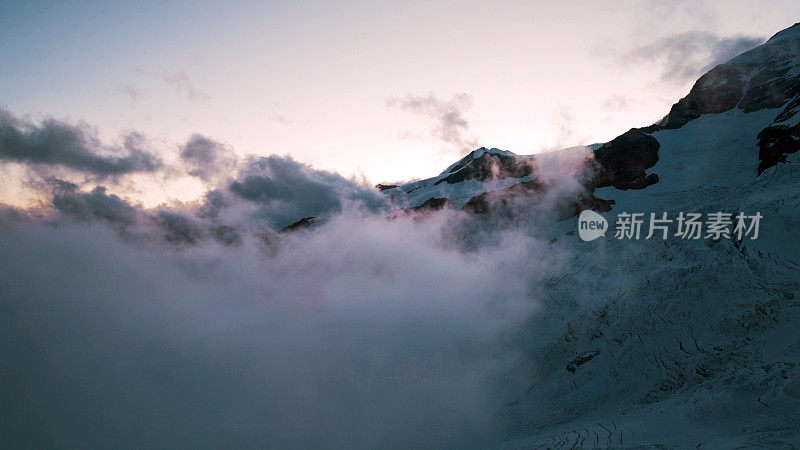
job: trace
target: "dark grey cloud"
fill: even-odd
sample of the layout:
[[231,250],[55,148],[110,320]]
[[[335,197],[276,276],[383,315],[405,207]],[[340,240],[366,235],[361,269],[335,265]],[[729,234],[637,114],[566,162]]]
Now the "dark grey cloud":
[[162,227],[164,239],[173,244],[195,244],[201,240],[204,236],[204,231],[202,225],[189,215],[181,212],[165,210],[159,210],[156,215],[158,223]]
[[64,215],[77,220],[86,222],[101,221],[111,224],[126,226],[134,222],[140,210],[114,194],[108,194],[104,186],[97,186],[90,192],[80,192],[75,184],[56,179],[55,193],[52,200],[53,207]]
[[693,82],[703,74],[715,66],[725,62],[739,54],[763,43],[766,39],[761,37],[745,36],[721,37],[709,32],[697,31],[690,31],[659,39],[651,43],[636,48],[622,57],[622,61],[629,64],[657,64],[661,66],[661,79],[666,82],[677,84]]
[[416,95],[408,94],[402,97],[391,97],[387,99],[387,107],[396,108],[422,116],[430,122],[430,135],[434,138],[454,147],[458,150],[465,150],[477,147],[477,140],[470,135],[469,124],[465,114],[472,108],[472,97],[465,93],[456,94],[450,100],[441,100],[431,93],[424,95]]
[[162,240],[178,246],[199,244],[208,235],[225,244],[237,243],[238,233],[235,229],[210,221],[206,221],[195,216],[192,211],[162,208],[147,211],[140,205],[132,204],[116,195],[108,193],[105,186],[98,186],[87,192],[81,191],[77,185],[63,180],[49,180],[52,191],[52,205],[62,218],[72,221],[88,223],[104,223],[126,238],[142,240],[149,239]]
[[[279,228],[290,224],[304,217],[312,216],[317,217],[333,212],[341,211],[346,205],[351,203],[374,210],[380,206],[384,199],[375,189],[365,183],[343,177],[337,173],[315,169],[288,156],[271,155],[267,157],[258,157],[250,158],[236,180],[230,183],[227,188],[235,199],[245,200],[257,206],[257,214],[268,221],[273,226]],[[207,200],[214,201],[220,206],[226,203],[220,191],[215,191]]]
[[180,149],[180,156],[183,161],[189,165],[189,174],[197,177],[205,181],[210,181],[220,176],[230,175],[230,173],[236,165],[236,161],[231,149],[219,142],[199,134],[194,134],[188,140]]
[[[50,195],[54,209],[63,217],[73,221],[106,223],[126,237],[152,238],[161,239],[176,245],[196,245],[211,237],[224,244],[238,243],[242,233],[257,233],[280,229],[305,217],[314,217],[322,224],[330,214],[350,208],[371,211],[381,210],[386,200],[379,192],[364,182],[346,178],[336,173],[314,169],[291,158],[273,155],[268,157],[251,157],[242,164],[243,168],[225,184],[209,191],[201,205],[183,205],[145,209],[108,192],[105,186],[97,186],[88,191],[71,182],[57,179],[39,183],[38,189]],[[214,159],[217,143],[196,135],[184,149],[191,150],[183,157],[205,163]]]
[[103,144],[92,129],[86,125],[71,124],[50,118],[36,124],[20,119],[4,109],[0,109],[0,159],[27,164],[53,166],[67,168],[100,178],[140,172],[154,172],[163,166],[161,160],[143,147],[144,139],[139,133],[131,133],[125,136],[122,147],[116,147]]

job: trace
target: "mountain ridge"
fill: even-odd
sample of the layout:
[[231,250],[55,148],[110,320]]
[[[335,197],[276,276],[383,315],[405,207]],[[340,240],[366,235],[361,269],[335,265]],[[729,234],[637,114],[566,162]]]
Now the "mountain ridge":
[[[752,176],[758,176],[767,169],[785,161],[788,155],[800,149],[800,22],[777,33],[764,43],[714,67],[695,82],[689,93],[674,104],[667,115],[658,124],[632,129],[608,142],[585,147],[586,170],[569,176],[577,176],[590,194],[596,189],[612,186],[618,190],[645,189],[664,179],[656,170],[662,146],[659,139],[666,132],[680,130],[700,117],[722,114],[737,110],[747,115],[770,109],[775,113],[753,115],[752,123],[743,122],[750,130],[753,154],[759,158],[752,168]],[[382,190],[393,200],[414,208],[431,199],[446,199],[451,208],[460,209],[473,200],[471,211],[489,211],[484,207],[473,207],[483,198],[537,194],[545,190],[547,183],[532,183],[541,176],[540,160],[552,158],[569,149],[534,155],[520,155],[504,150],[480,147],[447,168],[437,177],[399,185],[395,188]],[[706,165],[708,155],[698,155],[699,161]],[[687,145],[694,138],[686,132]]]

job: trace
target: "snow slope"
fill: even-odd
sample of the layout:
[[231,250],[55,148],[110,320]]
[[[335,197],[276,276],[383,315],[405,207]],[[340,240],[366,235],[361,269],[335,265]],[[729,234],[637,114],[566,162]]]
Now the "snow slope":
[[[553,247],[573,255],[570,268],[545,286],[545,311],[529,323],[529,334],[516,337],[532,358],[513,375],[525,380],[524,388],[508,393],[506,440],[510,448],[574,447],[652,447],[677,448],[800,447],[800,184],[800,153],[787,154],[786,161],[767,168],[759,175],[759,132],[772,125],[796,125],[796,97],[785,97],[779,105],[773,87],[796,89],[800,63],[797,54],[800,26],[795,26],[772,37],[765,45],[735,58],[729,63],[749,66],[740,104],[754,87],[772,98],[761,108],[735,107],[715,113],[703,113],[679,126],[650,127],[649,131],[659,142],[658,162],[647,171],[659,175],[659,182],[640,190],[595,189],[595,196],[617,202],[604,216],[613,224],[619,212],[668,212],[671,218],[679,212],[760,212],[763,216],[758,240],[684,240],[677,238],[632,241],[613,239],[613,231],[595,242],[582,242],[576,234],[576,219],[560,223]],[[782,76],[754,81],[760,68],[779,55]],[[761,99],[751,95],[750,106]]]
[[[800,446],[800,336],[797,332],[800,314],[800,158],[793,154],[790,162],[740,184],[709,186],[685,186],[668,194],[651,194],[656,204],[620,195],[619,211],[650,205],[649,210],[683,211],[759,211],[765,216],[759,239],[746,242],[678,239],[639,241],[604,239],[588,243],[563,233],[554,246],[573,255],[571,268],[547,285],[545,311],[529,324],[530,335],[518,337],[533,357],[527,365],[518,368],[515,375],[527,381],[525,390],[509,397],[508,421],[514,424],[507,430],[510,447],[584,447],[647,446],[723,448],[742,446]],[[567,366],[581,356],[596,355],[571,372]],[[562,231],[575,231],[575,221],[567,221]]]

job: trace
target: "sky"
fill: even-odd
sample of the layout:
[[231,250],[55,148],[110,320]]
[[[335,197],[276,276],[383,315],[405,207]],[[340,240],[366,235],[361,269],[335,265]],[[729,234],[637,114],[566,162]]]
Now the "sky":
[[[92,2],[0,2],[0,107],[21,121],[34,124],[51,119],[88,128],[106,147],[125,146],[125,137],[135,132],[150,149],[166,161],[173,160],[195,133],[215,140],[237,155],[291,155],[295,160],[373,184],[434,176],[465,153],[482,145],[527,154],[610,140],[630,128],[657,122],[706,69],[761,42],[800,19],[800,3],[790,1],[762,1],[484,2],[464,1],[210,2]],[[205,186],[196,179],[131,179],[110,189],[147,205],[199,197]],[[3,203],[22,203],[25,183],[21,168],[4,168]]]

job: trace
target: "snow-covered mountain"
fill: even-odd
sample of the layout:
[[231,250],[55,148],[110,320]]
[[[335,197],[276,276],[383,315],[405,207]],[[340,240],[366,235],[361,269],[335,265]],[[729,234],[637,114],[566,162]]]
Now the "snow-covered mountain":
[[524,390],[508,393],[508,410],[504,412],[507,440],[512,448],[660,446],[683,448],[779,447],[800,445],[800,245],[800,93],[800,24],[796,24],[751,50],[707,72],[659,123],[627,132],[608,143],[529,157],[485,147],[474,151],[433,178],[386,189],[385,194],[414,208],[426,204],[486,214],[510,199],[543,197],[559,185],[549,175],[566,173],[581,189],[566,190],[560,200],[572,202],[571,215],[585,205],[603,213],[611,224],[620,212],[664,213],[674,218],[679,212],[758,212],[764,217],[757,240],[714,239],[616,240],[612,233],[592,243],[578,240],[576,219],[563,220],[553,230],[552,249],[570,255],[570,267],[543,287],[546,299],[542,313],[530,321],[528,335],[516,337],[531,358],[509,377],[526,382]]
[[534,156],[521,156],[505,150],[481,148],[473,151],[460,160],[448,167],[439,176],[404,184],[382,191],[396,201],[414,207],[420,206],[431,198],[446,198],[455,208],[459,208],[474,196],[490,190],[502,189],[534,178],[532,161]]
[[413,208],[425,203],[443,205],[445,199],[452,208],[461,209],[477,196],[492,192],[495,197],[531,195],[541,183],[532,182],[546,176],[546,166],[558,162],[592,159],[588,174],[571,171],[567,175],[578,177],[590,190],[612,186],[618,190],[649,188],[650,192],[664,192],[696,185],[728,185],[748,180],[781,162],[800,148],[800,23],[778,33],[765,43],[714,68],[700,78],[686,97],[677,102],[659,123],[643,128],[633,129],[606,144],[572,148],[540,155],[518,155],[504,150],[479,148],[445,169],[440,176],[382,189],[392,199]]
[[[555,246],[574,255],[571,269],[551,283],[543,314],[531,321],[528,341],[534,360],[516,373],[530,382],[528,389],[513,399],[507,417],[519,425],[508,433],[513,447],[664,446],[682,448],[781,447],[798,445],[800,406],[800,237],[800,143],[798,104],[800,97],[800,24],[776,34],[768,42],[707,72],[659,124],[636,130],[657,142],[655,155],[641,155],[653,146],[641,146],[632,154],[630,145],[613,141],[593,151],[600,168],[593,195],[615,202],[606,216],[611,223],[618,212],[668,213],[671,218],[682,212],[742,211],[764,215],[758,240],[685,240],[672,236],[665,240],[638,241],[607,239],[589,243],[578,240],[575,220],[562,221]],[[622,174],[634,185],[619,185],[606,177]]]

